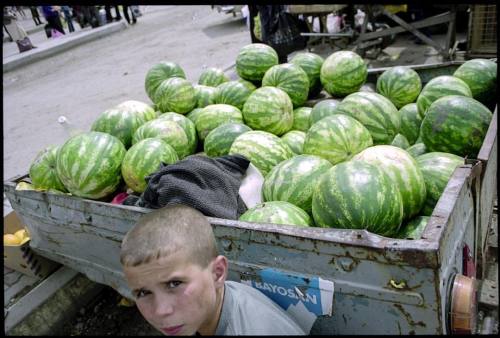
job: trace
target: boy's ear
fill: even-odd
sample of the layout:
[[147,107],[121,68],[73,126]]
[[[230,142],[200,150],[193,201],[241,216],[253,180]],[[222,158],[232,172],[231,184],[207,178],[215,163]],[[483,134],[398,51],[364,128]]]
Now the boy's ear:
[[218,287],[222,286],[224,283],[226,279],[228,271],[228,262],[226,257],[221,255],[218,255],[214,260],[212,266],[212,273],[214,280],[214,281]]

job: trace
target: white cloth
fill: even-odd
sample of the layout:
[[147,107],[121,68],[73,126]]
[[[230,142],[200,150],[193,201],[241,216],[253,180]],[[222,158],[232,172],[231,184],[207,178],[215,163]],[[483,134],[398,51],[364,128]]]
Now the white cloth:
[[11,19],[11,23],[5,25],[6,28],[9,33],[14,41],[22,40],[26,37],[28,36],[26,32],[23,28],[17,21],[18,20],[13,19],[12,21]]

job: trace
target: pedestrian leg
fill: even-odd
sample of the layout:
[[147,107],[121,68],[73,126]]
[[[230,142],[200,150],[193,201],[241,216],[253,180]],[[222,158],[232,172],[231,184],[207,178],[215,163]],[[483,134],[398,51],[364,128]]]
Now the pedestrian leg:
[[122,20],[121,19],[120,11],[119,10],[119,6],[114,6],[116,14],[115,20],[118,21]]
[[122,5],[123,13],[124,16],[128,24],[131,24],[130,18],[128,12],[128,6],[126,6]]
[[108,23],[113,21],[113,18],[111,12],[111,6],[109,5],[105,5],[104,8],[105,8],[106,16],[106,20]]

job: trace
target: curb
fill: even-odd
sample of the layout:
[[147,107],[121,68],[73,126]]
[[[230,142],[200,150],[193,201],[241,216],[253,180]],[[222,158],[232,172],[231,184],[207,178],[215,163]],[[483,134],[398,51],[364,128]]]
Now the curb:
[[101,27],[94,28],[86,32],[81,33],[75,36],[65,37],[63,42],[55,40],[45,43],[45,46],[40,46],[39,48],[28,51],[22,54],[17,54],[7,58],[7,60],[3,62],[3,73],[5,73],[22,66],[33,63],[40,60],[51,56],[85,43],[122,30],[127,28],[128,24],[123,21],[111,23]]

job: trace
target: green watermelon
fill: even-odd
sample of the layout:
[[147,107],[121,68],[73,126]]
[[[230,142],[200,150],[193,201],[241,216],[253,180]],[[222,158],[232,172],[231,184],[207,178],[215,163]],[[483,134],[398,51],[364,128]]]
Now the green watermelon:
[[262,87],[255,90],[248,98],[243,107],[243,116],[245,123],[254,130],[262,130],[274,134],[278,136],[282,135],[291,129],[293,124],[293,105],[287,93],[280,89],[275,87]]
[[258,88],[251,82],[246,80],[245,80],[241,78],[239,78],[236,81],[243,84],[252,92]]
[[199,115],[203,109],[204,108],[196,108],[187,114],[186,113],[186,117],[192,121],[192,122],[196,124],[196,121]]
[[408,141],[404,135],[398,133],[395,137],[391,143],[392,146],[394,146],[398,147],[402,149],[407,149],[410,145]]
[[314,105],[311,111],[310,116],[310,126],[311,126],[318,121],[327,116],[329,116],[335,114],[335,110],[338,105],[341,101],[334,99],[327,99],[319,102]]
[[240,110],[242,110],[244,104],[250,95],[254,91],[250,87],[238,81],[231,81],[220,84],[217,88],[219,93],[214,103],[228,104],[236,107]]
[[426,114],[426,112],[430,105],[439,98],[450,95],[460,95],[468,97],[472,97],[472,94],[467,84],[462,80],[454,76],[442,75],[444,76],[439,76],[432,79],[424,86],[416,101],[419,115],[422,119]]
[[273,66],[278,64],[279,62],[278,56],[275,50],[271,47],[265,44],[259,43],[253,43],[242,47],[236,59],[236,70],[238,75],[242,78],[253,82],[261,81],[266,71]]
[[121,172],[125,182],[129,188],[138,193],[144,192],[147,186],[146,177],[155,172],[159,169],[162,162],[166,164],[172,164],[178,161],[178,157],[176,151],[168,144],[158,138],[148,138],[140,141],[132,146],[126,153],[122,161]]
[[307,99],[309,90],[309,82],[307,74],[301,67],[291,63],[286,63],[282,64],[276,65],[268,69],[262,79],[262,86],[270,86],[279,88],[286,92],[290,98],[294,107],[299,107],[303,105]]
[[493,115],[488,108],[478,101],[472,98],[464,96],[452,95],[440,98],[433,102],[428,109],[425,117],[422,122],[421,131],[422,140],[429,152],[438,151],[452,153],[462,157],[475,157],[479,151]]
[[373,145],[372,137],[367,129],[359,122],[353,118],[346,115],[336,114],[324,118],[312,125],[306,134],[303,149],[303,154],[317,155],[329,161],[334,165],[341,162],[349,160],[356,154],[368,147]]
[[161,112],[174,112],[184,114],[191,111],[197,103],[196,98],[196,93],[194,88],[190,82],[180,77],[172,77],[162,82],[158,87],[155,93],[153,100]]
[[303,146],[305,139],[306,133],[298,130],[292,130],[288,132],[281,136],[281,138],[289,147],[295,154],[302,154],[303,150]]
[[203,85],[207,86],[216,87],[222,83],[229,81],[229,78],[224,74],[223,70],[220,69],[215,67],[210,67],[203,71],[199,78],[198,83],[199,85]]
[[311,107],[300,107],[293,110],[293,121],[292,130],[297,130],[305,132],[309,129],[310,125],[310,116],[312,109]]
[[464,81],[470,88],[473,98],[486,105],[496,98],[497,63],[493,61],[485,59],[473,59],[467,61],[456,70],[453,75],[454,76]]
[[308,97],[311,98],[315,97],[319,94],[322,89],[320,78],[321,67],[324,61],[322,57],[317,54],[308,52],[297,52],[292,58],[289,62],[301,67],[306,73],[308,77],[309,81],[309,88]]
[[320,75],[321,82],[326,91],[331,95],[335,97],[342,97],[358,91],[365,82],[367,78],[367,66],[362,58],[356,53],[349,51],[336,51],[326,58],[321,68]]
[[225,123],[211,130],[206,137],[204,141],[204,151],[208,157],[216,157],[220,156],[227,155],[235,139],[240,135],[248,131],[251,131],[251,128],[243,124],[239,123]]
[[160,114],[159,119],[164,119],[173,121],[183,128],[188,138],[189,149],[189,153],[192,154],[196,151],[198,143],[198,138],[196,128],[194,123],[184,115],[172,112]]
[[164,119],[159,118],[148,122],[138,128],[133,137],[132,144],[136,144],[141,140],[148,138],[159,138],[171,146],[176,152],[179,158],[182,159],[191,154],[191,146],[189,142],[189,139],[184,130],[177,122],[163,118]]
[[203,108],[207,106],[208,105],[215,104],[217,98],[219,94],[219,92],[218,88],[204,85],[194,85],[196,105],[194,105],[198,108]]
[[169,78],[174,77],[186,78],[185,74],[182,68],[177,64],[173,62],[163,61],[157,64],[156,64],[149,69],[146,75],[145,82],[145,89],[148,96],[154,102],[154,97],[157,87],[165,80]]
[[30,166],[29,171],[29,176],[35,189],[46,189],[44,190],[53,189],[64,192],[68,192],[57,175],[56,168],[56,158],[59,147],[55,146],[48,146],[37,154]]
[[440,152],[430,152],[417,157],[416,161],[424,177],[427,193],[425,204],[421,212],[424,215],[429,216],[433,213],[434,208],[445,188],[455,169],[464,163],[464,159],[456,155]]
[[381,169],[390,176],[400,191],[403,203],[403,220],[409,219],[418,214],[424,204],[426,197],[426,187],[423,175],[418,166],[414,158],[403,149],[389,145],[379,145],[377,146],[369,147],[353,157],[353,160],[358,160],[372,164]]
[[413,103],[419,95],[422,88],[422,83],[420,77],[416,71],[410,68],[402,66],[390,67],[377,78],[376,91],[389,99],[398,109],[407,104]]
[[89,131],[89,132],[79,134],[68,139],[61,147],[57,153],[56,162],[56,171],[59,178],[68,191],[75,196],[92,199],[99,199],[107,196],[115,191],[121,181],[121,164],[126,152],[124,145],[118,138],[106,133]]
[[416,240],[420,239],[423,232],[430,218],[429,216],[417,216],[401,226],[401,229],[396,237],[398,238],[405,239]]
[[268,132],[251,130],[242,134],[235,139],[229,151],[229,155],[239,154],[245,156],[261,173],[264,177],[273,167],[281,162],[294,156],[294,154],[285,142],[275,135]]
[[248,210],[240,216],[239,220],[242,221],[258,223],[284,224],[308,227],[313,225],[312,219],[305,211],[290,203],[281,201],[273,201],[259,204]]
[[403,216],[403,202],[399,190],[389,175],[375,165],[360,161],[347,161],[334,166],[322,175],[313,193],[312,206],[312,215],[317,226],[345,229],[365,229],[373,233],[385,236],[394,236],[398,232]]
[[380,94],[367,92],[356,92],[346,97],[335,109],[335,113],[348,115],[356,119],[366,127],[372,136],[374,144],[390,144],[399,131],[400,127],[401,119],[399,112],[392,102]]
[[158,117],[158,115],[156,111],[153,107],[148,104],[141,101],[133,100],[127,100],[117,105],[116,108],[123,110],[128,110],[133,112],[143,117],[145,122],[149,121]]
[[419,134],[420,127],[422,122],[422,118],[418,115],[418,109],[416,103],[411,103],[402,107],[399,111],[401,118],[400,134],[404,135],[410,144],[415,144]]
[[425,144],[421,143],[415,143],[415,144],[407,148],[406,150],[411,156],[415,158],[426,153],[426,149]]
[[285,201],[294,204],[310,214],[312,211],[312,203],[313,193],[321,176],[333,166],[330,162],[317,156],[311,155],[299,155],[291,158],[280,163],[273,168],[265,178],[262,188],[263,197],[265,201]]
[[229,122],[243,123],[243,119],[241,111],[237,108],[233,106],[225,104],[215,104],[206,106],[196,119],[196,123],[195,123],[198,134],[199,140],[204,141],[209,132],[222,124]]

